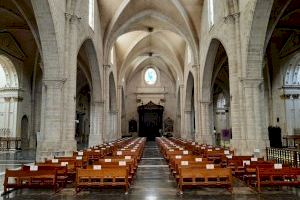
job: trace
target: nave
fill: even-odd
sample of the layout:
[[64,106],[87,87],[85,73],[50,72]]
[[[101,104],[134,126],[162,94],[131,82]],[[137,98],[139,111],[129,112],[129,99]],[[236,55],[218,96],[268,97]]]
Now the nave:
[[[245,183],[234,177],[233,184],[233,190],[232,194],[224,188],[209,188],[205,187],[189,189],[185,189],[183,195],[179,195],[176,182],[170,171],[168,164],[161,153],[156,142],[152,141],[147,141],[143,151],[133,183],[130,187],[129,192],[126,196],[123,189],[85,189],[76,194],[74,188],[69,186],[56,193],[55,193],[48,189],[28,189],[16,190],[0,198],[3,199],[11,199],[15,200],[22,199],[29,199],[33,200],[44,199],[66,199],[70,200],[81,199],[108,199],[112,200],[117,199],[144,199],[148,200],[171,199],[212,199],[216,200],[237,199],[279,200],[283,199],[290,200],[295,200],[300,198],[300,192],[299,188],[270,188],[264,189],[262,193],[258,194],[255,190],[249,188]],[[32,160],[28,159],[33,156],[32,152],[26,152],[24,151],[20,153],[0,154],[2,167],[1,170],[1,183],[3,180],[4,168],[12,169],[13,168],[19,167],[23,164],[32,164]],[[1,194],[3,189],[1,188]]]

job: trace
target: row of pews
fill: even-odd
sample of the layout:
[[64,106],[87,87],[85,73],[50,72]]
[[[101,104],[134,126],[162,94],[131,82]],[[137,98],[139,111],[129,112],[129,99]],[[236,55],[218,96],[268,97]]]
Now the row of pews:
[[140,161],[146,140],[145,138],[124,138],[113,142],[92,147],[83,151],[73,152],[73,156],[67,157],[55,157],[52,159],[47,159],[43,162],[28,166],[24,165],[21,169],[13,170],[6,169],[4,183],[4,194],[8,192],[11,189],[34,188],[51,188],[56,192],[63,188],[68,184],[75,187],[76,192],[80,192],[83,188],[100,188],[123,187],[127,195],[129,188],[133,183],[134,176],[136,173],[139,161]]
[[183,194],[183,188],[206,187],[222,187],[227,188],[231,193],[233,188],[233,176],[243,180],[250,187],[254,188],[260,193],[263,186],[300,186],[300,168],[296,168],[278,163],[273,160],[264,160],[264,158],[259,158],[251,156],[235,156],[233,150],[219,147],[214,147],[210,145],[200,144],[191,141],[187,141],[180,138],[155,138],[162,154],[168,163],[171,172],[177,183],[179,193]]

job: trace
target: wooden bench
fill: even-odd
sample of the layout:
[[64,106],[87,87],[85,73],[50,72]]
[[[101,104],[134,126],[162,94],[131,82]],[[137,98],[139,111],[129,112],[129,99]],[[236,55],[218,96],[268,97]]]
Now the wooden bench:
[[284,167],[281,169],[267,168],[257,167],[256,174],[257,181],[256,184],[258,192],[261,192],[261,187],[264,186],[300,186],[300,168],[296,168]]
[[[58,163],[54,163],[50,164],[46,163],[37,163],[34,165],[38,166],[38,170],[41,171],[47,171],[56,170],[56,180],[58,184],[62,187],[65,187],[67,182],[68,176],[67,170],[67,166],[62,166]],[[21,169],[25,171],[30,171],[30,166],[23,165]]]
[[191,186],[196,187],[194,186],[211,187],[223,187],[227,188],[231,193],[232,191],[232,174],[231,169],[223,168],[208,169],[204,169],[196,167],[186,167],[184,168],[180,168],[179,172],[179,176],[178,187],[180,194],[183,194],[183,188],[186,186]]
[[76,178],[76,192],[79,192],[81,188],[110,187],[124,187],[125,189],[125,194],[128,194],[129,185],[128,176],[128,172],[126,168],[122,167],[122,168],[115,169],[117,168],[101,168],[100,170],[90,169],[77,169]]
[[[196,162],[194,161],[187,161],[188,162],[184,164],[182,163],[186,161],[181,162],[181,161],[176,163],[175,168],[173,172],[174,177],[175,175],[176,180],[179,179],[179,175],[181,167],[182,168],[197,168],[206,169],[206,166],[209,164],[213,164],[211,161]],[[215,168],[220,168],[220,165],[215,165],[214,163],[214,169]]]
[[8,189],[12,188],[12,189],[33,188],[43,188],[48,187],[52,188],[56,192],[58,187],[57,178],[57,171],[55,170],[39,170],[35,171],[19,170],[10,170],[6,169],[5,173],[4,186],[4,194],[8,192]]
[[256,180],[256,173],[257,167],[266,168],[274,168],[274,162],[265,161],[263,162],[251,162],[251,164],[245,166],[245,171],[240,178],[241,178],[245,181],[247,185],[251,187],[251,186],[255,186]]

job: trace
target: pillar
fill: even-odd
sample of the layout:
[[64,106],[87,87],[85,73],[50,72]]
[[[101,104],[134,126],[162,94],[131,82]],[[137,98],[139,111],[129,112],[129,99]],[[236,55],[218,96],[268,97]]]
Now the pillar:
[[91,102],[91,125],[89,139],[89,146],[93,146],[98,145],[103,143],[103,124],[104,106],[104,102],[102,101],[95,101]]
[[200,114],[200,126],[201,124],[200,130],[200,134],[197,139],[198,142],[206,144],[214,144],[213,139],[212,120],[210,113],[212,114],[213,110],[212,107],[211,102],[207,102],[201,101],[199,102]]

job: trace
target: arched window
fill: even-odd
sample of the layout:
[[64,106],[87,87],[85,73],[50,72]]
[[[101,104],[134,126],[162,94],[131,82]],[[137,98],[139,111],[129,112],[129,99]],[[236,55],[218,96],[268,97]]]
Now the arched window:
[[209,28],[211,28],[214,24],[214,0],[208,0],[208,20]]
[[152,68],[148,68],[145,73],[144,79],[147,84],[152,85],[156,83],[157,79],[157,75],[156,71]]
[[217,109],[225,109],[226,101],[225,97],[224,97],[223,93],[220,93],[217,100]]
[[89,25],[94,31],[94,8],[95,4],[94,0],[89,0]]

